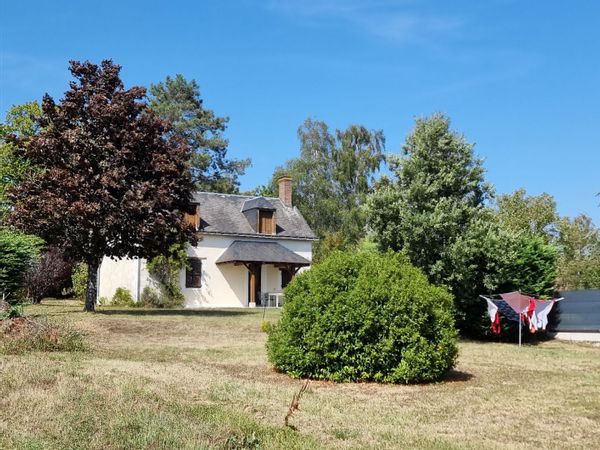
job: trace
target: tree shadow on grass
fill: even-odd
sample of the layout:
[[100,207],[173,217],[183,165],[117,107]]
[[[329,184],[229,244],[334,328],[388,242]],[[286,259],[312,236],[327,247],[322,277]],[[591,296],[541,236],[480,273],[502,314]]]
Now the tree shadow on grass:
[[[461,337],[461,342],[466,343],[474,343],[482,345],[504,344],[513,345],[518,349],[518,331],[515,330],[510,332],[504,332],[498,338],[497,336],[480,339],[469,337]],[[553,340],[552,333],[548,331],[539,331],[536,333],[530,333],[529,330],[524,327],[522,333],[522,343],[523,347],[536,346],[544,343]]]
[[115,309],[96,309],[96,314],[107,315],[149,316],[181,316],[204,317],[228,317],[246,315],[254,313],[254,311],[244,310],[219,310],[205,309],[201,310],[197,309]]
[[456,370],[452,369],[446,373],[442,380],[444,382],[464,382],[469,381],[474,378],[474,375],[470,373]]

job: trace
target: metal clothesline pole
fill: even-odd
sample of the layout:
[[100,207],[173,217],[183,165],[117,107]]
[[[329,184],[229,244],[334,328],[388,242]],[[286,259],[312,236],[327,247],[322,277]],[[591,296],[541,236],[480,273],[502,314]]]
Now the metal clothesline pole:
[[521,347],[522,331],[522,314],[519,314],[519,347]]

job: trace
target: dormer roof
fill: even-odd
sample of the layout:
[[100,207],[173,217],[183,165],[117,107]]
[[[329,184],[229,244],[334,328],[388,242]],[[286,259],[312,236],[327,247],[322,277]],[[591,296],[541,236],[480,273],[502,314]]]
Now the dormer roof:
[[276,209],[271,202],[264,197],[257,197],[253,198],[250,198],[244,201],[241,212],[245,212],[249,210],[256,209],[264,210],[275,211]]

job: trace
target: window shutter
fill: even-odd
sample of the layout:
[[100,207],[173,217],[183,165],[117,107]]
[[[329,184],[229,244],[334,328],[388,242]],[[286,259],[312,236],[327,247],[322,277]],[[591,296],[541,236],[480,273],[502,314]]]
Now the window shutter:
[[272,211],[259,211],[259,233],[266,234],[274,234],[274,215]]
[[192,263],[193,265],[193,278],[192,282],[194,287],[198,288],[201,287],[202,260],[198,259],[194,259]]
[[202,263],[201,259],[197,258],[188,258],[188,266],[186,269],[186,288],[201,288]]

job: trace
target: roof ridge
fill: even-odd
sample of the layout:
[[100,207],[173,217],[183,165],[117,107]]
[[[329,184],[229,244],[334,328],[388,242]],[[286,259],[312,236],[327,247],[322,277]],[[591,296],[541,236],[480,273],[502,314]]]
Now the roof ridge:
[[252,197],[250,196],[241,194],[237,194],[223,193],[217,192],[199,191],[194,191],[195,194],[200,194],[219,195],[226,196],[245,197]]
[[202,194],[219,195],[226,196],[239,197],[250,198],[248,199],[255,198],[260,198],[280,200],[280,198],[278,197],[272,197],[260,195],[252,195],[238,194],[222,193],[218,192],[198,191],[194,191],[195,194]]

